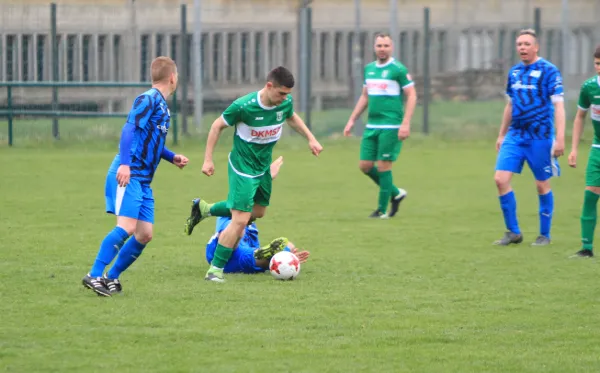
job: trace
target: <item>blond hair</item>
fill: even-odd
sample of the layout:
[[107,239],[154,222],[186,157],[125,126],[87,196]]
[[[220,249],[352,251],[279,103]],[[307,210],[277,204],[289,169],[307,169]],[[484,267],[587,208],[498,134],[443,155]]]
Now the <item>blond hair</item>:
[[177,68],[175,63],[170,57],[161,56],[154,59],[151,64],[151,79],[152,83],[157,83],[161,82],[168,81],[171,75],[177,72]]

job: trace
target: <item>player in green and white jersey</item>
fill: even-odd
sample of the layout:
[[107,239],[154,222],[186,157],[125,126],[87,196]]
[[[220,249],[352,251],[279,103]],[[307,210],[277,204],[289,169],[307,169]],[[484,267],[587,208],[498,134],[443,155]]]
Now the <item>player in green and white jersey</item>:
[[574,122],[572,138],[572,149],[568,159],[570,167],[576,167],[577,163],[578,147],[583,129],[587,113],[591,108],[591,116],[594,132],[592,147],[590,151],[585,175],[585,181],[586,185],[584,195],[584,199],[581,217],[581,229],[582,249],[572,256],[575,257],[593,257],[593,241],[597,218],[597,204],[600,193],[600,44],[596,49],[594,55],[594,64],[597,75],[585,81],[581,86],[578,104],[578,108]]
[[[377,34],[375,40],[374,50],[377,56],[377,60],[367,65],[364,70],[364,85],[362,93],[344,129],[344,135],[349,137],[356,120],[368,106],[368,119],[361,143],[359,168],[379,186],[378,208],[369,216],[373,218],[384,218],[392,217],[397,213],[400,203],[407,195],[406,191],[395,186],[393,182],[392,171],[393,162],[397,160],[403,141],[410,135],[410,123],[416,104],[417,96],[413,81],[405,66],[392,57],[393,44],[390,36],[386,34]],[[388,205],[391,200],[391,207],[388,214]],[[406,108],[402,102],[406,97]]]
[[273,148],[281,136],[285,121],[295,130],[306,137],[312,154],[318,156],[323,148],[299,116],[294,112],[291,91],[294,86],[294,78],[291,72],[284,67],[277,67],[268,74],[265,86],[259,91],[248,94],[235,100],[212,125],[208,135],[202,172],[208,176],[214,175],[213,151],[221,133],[225,128],[235,128],[233,147],[228,157],[229,192],[226,203],[217,204],[217,211],[208,211],[206,202],[198,201],[194,203],[191,215],[186,224],[186,233],[191,234],[193,227],[206,216],[227,216],[231,213],[232,221],[219,237],[218,245],[205,279],[210,281],[224,282],[223,269],[239,242],[250,220],[263,217],[270,200],[272,179],[270,169]]

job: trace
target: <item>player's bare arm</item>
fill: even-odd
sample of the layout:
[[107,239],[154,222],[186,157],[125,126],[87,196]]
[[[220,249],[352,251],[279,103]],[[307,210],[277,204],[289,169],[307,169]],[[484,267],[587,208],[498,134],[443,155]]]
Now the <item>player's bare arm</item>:
[[210,176],[214,175],[214,168],[213,157],[214,149],[217,143],[221,133],[225,128],[229,127],[221,115],[213,123],[210,128],[207,140],[205,152],[204,162],[202,167],[202,171],[205,175]]
[[400,140],[404,140],[409,137],[410,133],[410,125],[412,117],[413,116],[417,101],[417,94],[414,85],[409,86],[405,88],[404,87],[403,92],[406,98],[405,111],[402,123],[398,131],[398,136]]
[[554,145],[554,156],[559,157],[564,154],[565,144],[565,125],[566,120],[565,117],[564,102],[560,96],[560,100],[553,100],[555,115],[556,137]]
[[363,87],[362,93],[358,100],[352,113],[344,129],[344,136],[350,136],[353,127],[357,118],[361,116],[364,111],[368,106],[368,92],[366,87]]
[[500,148],[508,131],[510,124],[512,116],[512,103],[509,98],[506,104],[504,110],[498,138],[496,144],[496,149],[498,152]]
[[587,115],[587,111],[578,108],[573,125],[572,142],[571,151],[569,155],[568,160],[569,166],[575,168],[577,163],[578,147],[580,142],[581,136],[583,132],[585,119]]
[[290,126],[297,132],[303,135],[308,141],[309,146],[313,155],[318,156],[323,149],[323,148],[301,118],[295,112],[287,121]]

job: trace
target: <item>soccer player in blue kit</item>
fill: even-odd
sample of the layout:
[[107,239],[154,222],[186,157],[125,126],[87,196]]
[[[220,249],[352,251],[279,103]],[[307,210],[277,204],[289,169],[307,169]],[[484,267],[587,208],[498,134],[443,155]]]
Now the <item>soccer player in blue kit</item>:
[[517,244],[523,242],[523,236],[518,223],[516,198],[511,186],[511,180],[514,173],[520,174],[526,160],[535,178],[539,201],[540,234],[532,244],[534,246],[544,246],[550,243],[550,233],[554,202],[550,181],[551,177],[558,176],[560,171],[556,158],[564,154],[565,117],[562,79],[558,68],[546,60],[538,56],[539,44],[534,30],[528,29],[520,32],[516,42],[516,48],[521,59],[520,63],[511,68],[508,75],[506,90],[507,100],[496,146],[498,152],[496,164],[495,180],[498,190],[500,203],[507,231],[502,238],[493,243],[497,245]]
[[[269,267],[270,259],[277,253],[281,251],[287,251],[291,252],[297,256],[301,263],[306,263],[310,254],[308,251],[299,251],[292,242],[285,238],[277,238],[264,247],[260,247],[260,242],[258,236],[258,229],[253,221],[245,228],[244,233],[238,245],[224,267],[224,273],[239,273],[252,274],[265,272]],[[231,217],[218,217],[216,224],[216,233],[211,237],[206,246],[206,259],[209,264],[212,262],[218,243],[218,238],[220,234],[231,222]]]
[[[118,278],[140,255],[152,238],[154,218],[154,200],[150,184],[161,159],[164,159],[180,168],[187,166],[188,160],[184,155],[176,155],[164,145],[170,125],[170,114],[166,100],[176,89],[178,78],[176,63],[168,57],[158,57],[151,62],[152,88],[136,98],[122,131],[119,147],[119,153],[115,156],[107,174],[105,188],[106,211],[117,216],[117,226],[103,239],[95,261],[90,271],[82,280],[83,285],[101,296],[109,297],[122,291],[122,286]],[[108,272],[104,274],[105,268],[116,258],[115,262]]]

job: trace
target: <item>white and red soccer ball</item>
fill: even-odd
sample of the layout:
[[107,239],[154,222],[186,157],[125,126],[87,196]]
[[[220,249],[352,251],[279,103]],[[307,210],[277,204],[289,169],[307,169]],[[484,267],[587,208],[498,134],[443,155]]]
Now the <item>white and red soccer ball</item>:
[[292,253],[288,251],[283,251],[276,254],[271,258],[269,266],[269,270],[273,277],[279,280],[292,280],[296,278],[300,272],[300,262],[297,256]]

